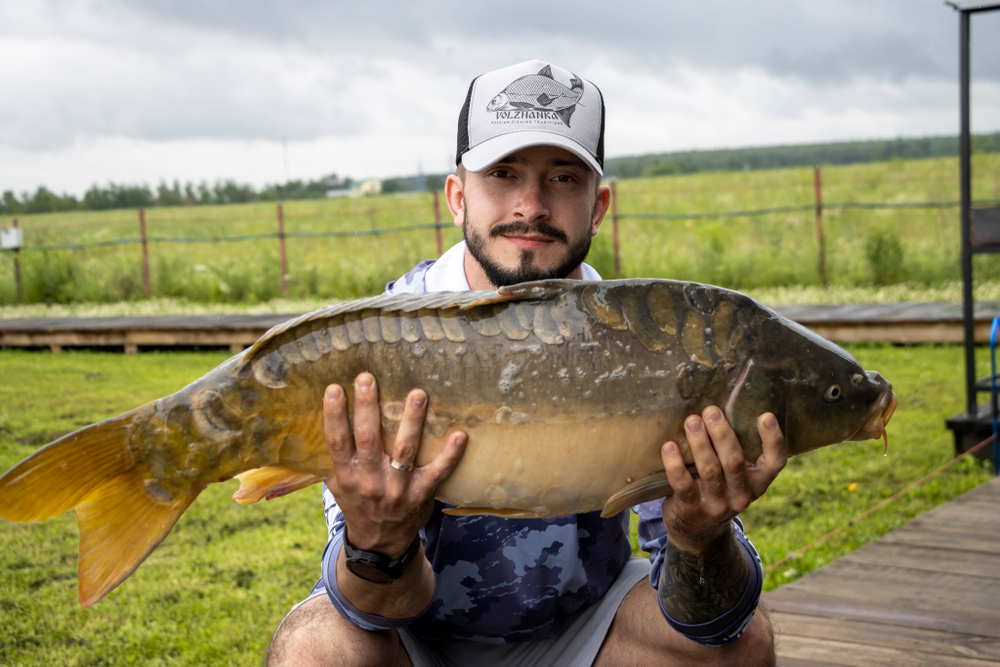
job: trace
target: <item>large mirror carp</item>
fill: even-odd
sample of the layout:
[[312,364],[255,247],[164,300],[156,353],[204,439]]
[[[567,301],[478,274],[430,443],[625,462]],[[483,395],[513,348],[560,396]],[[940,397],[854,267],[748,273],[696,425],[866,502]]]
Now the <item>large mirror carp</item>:
[[354,376],[365,370],[377,376],[386,442],[390,448],[410,389],[423,388],[430,405],[416,464],[431,461],[454,429],[469,433],[465,455],[437,494],[457,514],[490,513],[513,517],[547,517],[600,510],[606,515],[670,494],[659,452],[664,441],[677,440],[687,463],[693,462],[684,437],[683,419],[713,404],[721,406],[750,462],[763,450],[755,422],[764,411],[776,414],[790,456],[842,441],[881,438],[897,402],[890,384],[876,372],[866,372],[848,352],[739,293],[702,284],[659,280],[541,281],[491,291],[380,296],[331,306],[276,326],[252,346],[178,392],[70,434],[37,451],[0,477],[0,517],[15,522],[41,521],[75,508],[80,531],[79,588],[83,606],[97,602],[135,570],[207,485],[239,476],[242,485],[233,497],[242,504],[279,496],[329,478],[333,468],[322,433],[321,399],[327,384],[341,383],[351,401]]

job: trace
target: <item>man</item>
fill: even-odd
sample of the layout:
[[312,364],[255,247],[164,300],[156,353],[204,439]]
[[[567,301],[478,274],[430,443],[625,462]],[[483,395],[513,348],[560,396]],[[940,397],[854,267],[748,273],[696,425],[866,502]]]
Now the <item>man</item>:
[[[434,491],[461,459],[466,434],[454,432],[437,458],[421,468],[413,465],[429,397],[417,388],[409,394],[390,457],[384,454],[375,377],[364,373],[357,378],[352,431],[342,387],[329,386],[323,401],[324,429],[336,469],[324,492],[331,538],[323,558],[323,577],[309,598],[286,617],[272,642],[270,665],[685,665],[692,664],[771,665],[774,661],[772,630],[763,614],[755,614],[762,578],[760,562],[735,516],[761,495],[784,465],[783,438],[772,414],[759,419],[765,455],[748,466],[735,436],[718,407],[688,418],[684,428],[699,474],[696,480],[684,466],[677,442],[664,443],[663,466],[675,493],[669,498],[639,506],[641,541],[651,560],[630,559],[627,512],[605,520],[595,513],[548,519],[444,516]],[[599,183],[603,168],[604,105],[596,86],[550,64],[532,61],[483,75],[473,81],[459,118],[458,171],[446,181],[446,200],[466,239],[435,262],[423,262],[386,290],[392,293],[484,289],[544,278],[600,279],[583,261],[609,205],[610,191]]]

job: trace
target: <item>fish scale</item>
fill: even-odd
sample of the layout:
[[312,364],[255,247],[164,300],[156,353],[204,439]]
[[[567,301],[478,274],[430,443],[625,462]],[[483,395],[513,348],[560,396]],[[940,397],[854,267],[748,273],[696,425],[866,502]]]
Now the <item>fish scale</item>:
[[[599,510],[607,515],[670,494],[659,450],[666,440],[678,441],[686,464],[693,460],[684,435],[683,420],[712,404],[722,407],[749,461],[762,453],[755,420],[766,410],[777,415],[791,455],[850,438],[880,437],[896,403],[889,384],[876,373],[866,373],[848,353],[736,292],[694,283],[648,280],[599,282],[541,281],[493,291],[380,296],[328,307],[276,326],[250,348],[176,393],[71,434],[41,449],[0,478],[0,517],[15,521],[38,521],[75,508],[81,528],[80,593],[84,606],[97,601],[137,567],[206,485],[238,476],[242,485],[234,497],[241,504],[279,496],[328,478],[335,471],[322,432],[321,398],[328,383],[342,384],[351,410],[354,379],[363,370],[376,375],[387,451],[400,424],[408,391],[420,387],[430,397],[415,464],[425,465],[440,453],[450,434],[461,429],[469,435],[463,458],[436,492],[452,513],[538,518]],[[831,382],[843,385],[836,403],[823,402]],[[62,472],[67,466],[77,474],[71,481]]]

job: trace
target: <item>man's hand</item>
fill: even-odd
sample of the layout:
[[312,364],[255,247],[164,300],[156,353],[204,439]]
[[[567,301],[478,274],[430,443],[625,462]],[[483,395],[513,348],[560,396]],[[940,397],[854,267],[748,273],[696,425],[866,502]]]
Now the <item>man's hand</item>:
[[685,423],[685,430],[699,476],[696,480],[685,466],[677,442],[666,442],[661,453],[668,480],[675,492],[663,502],[663,520],[668,532],[668,540],[658,594],[662,607],[672,620],[689,625],[705,623],[736,607],[746,588],[751,568],[731,528],[731,520],[763,494],[785,464],[786,456],[782,434],[773,415],[767,412],[758,419],[758,430],[763,442],[763,453],[752,466],[748,466],[736,436],[720,409],[713,406],[704,410],[702,416],[690,416]]
[[785,465],[787,458],[782,434],[772,413],[765,413],[758,421],[758,430],[763,442],[763,453],[752,466],[748,466],[738,439],[719,408],[711,405],[700,416],[692,415],[685,421],[685,431],[699,476],[696,480],[685,467],[677,443],[670,441],[663,446],[661,454],[667,477],[675,493],[663,502],[663,520],[670,542],[685,552],[699,554],[729,530],[730,521],[763,494]]
[[[323,403],[324,433],[335,468],[327,483],[345,517],[348,539],[355,548],[380,552],[391,558],[401,557],[430,517],[437,488],[456,466],[463,453],[467,437],[462,431],[451,434],[440,454],[426,465],[403,472],[390,466],[390,457],[385,454],[381,434],[381,416],[375,379],[370,373],[362,373],[355,379],[353,435],[348,418],[346,397],[340,385],[329,385]],[[421,437],[427,406],[427,395],[421,390],[413,390],[407,397],[402,418],[392,451],[392,458],[400,464],[413,466]]]

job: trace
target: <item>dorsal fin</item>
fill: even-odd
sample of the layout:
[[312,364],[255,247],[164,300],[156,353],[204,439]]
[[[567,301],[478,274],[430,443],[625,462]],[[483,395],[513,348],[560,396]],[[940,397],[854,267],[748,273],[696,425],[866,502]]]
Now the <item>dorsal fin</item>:
[[543,76],[554,80],[554,78],[551,69],[551,65],[546,65],[543,69],[538,72],[538,76]]
[[388,294],[335,304],[300,316],[273,327],[249,348],[234,368],[234,373],[238,373],[275,346],[283,335],[305,325],[314,325],[327,319],[348,313],[371,309],[384,311],[413,312],[423,309],[440,310],[454,308],[465,310],[488,304],[522,300],[547,299],[572,287],[584,285],[581,281],[550,280],[524,283],[494,291],[437,292],[414,294]]

